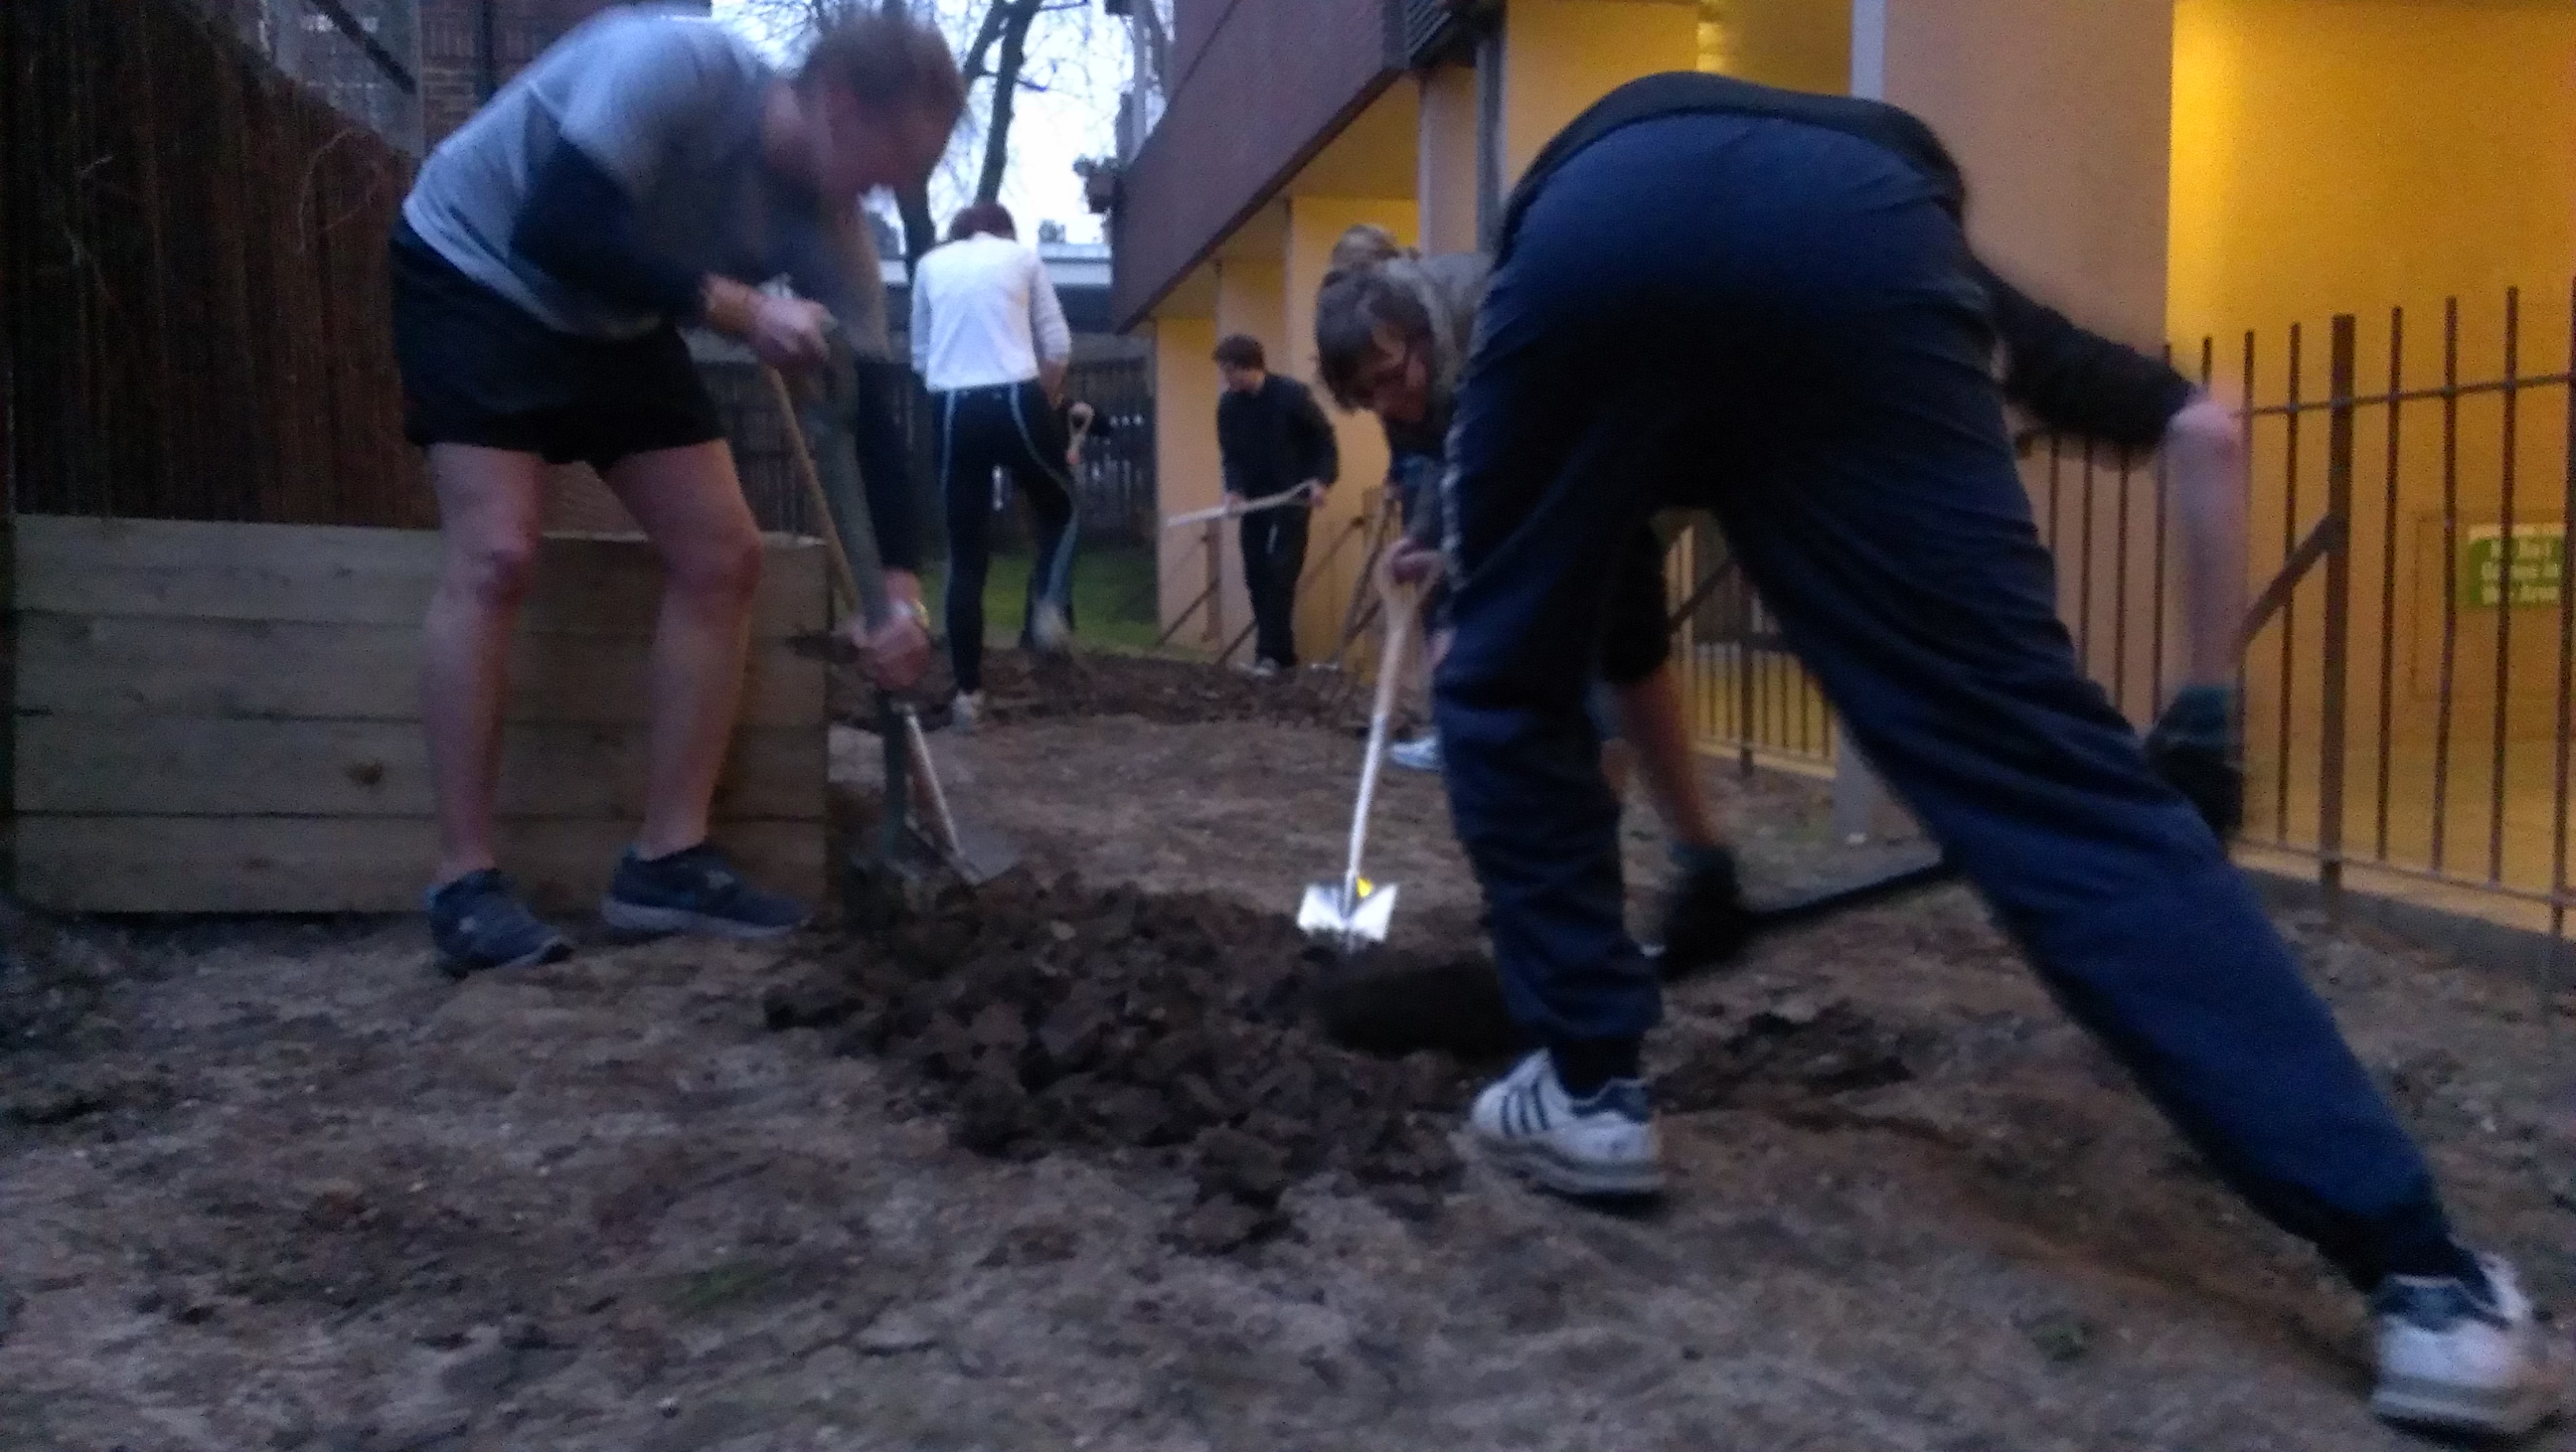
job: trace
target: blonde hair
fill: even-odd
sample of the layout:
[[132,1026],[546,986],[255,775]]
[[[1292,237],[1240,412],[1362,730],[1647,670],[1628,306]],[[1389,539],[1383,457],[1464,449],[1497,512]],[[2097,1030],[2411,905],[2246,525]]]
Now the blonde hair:
[[826,79],[844,87],[862,104],[881,109],[910,104],[928,115],[955,118],[963,109],[966,87],[947,42],[935,27],[903,15],[846,12],[817,35],[798,76],[805,85]]
[[1415,258],[1419,254],[1403,246],[1389,229],[1375,224],[1362,223],[1349,228],[1337,241],[1328,258],[1327,275],[1331,276],[1370,270],[1392,261]]

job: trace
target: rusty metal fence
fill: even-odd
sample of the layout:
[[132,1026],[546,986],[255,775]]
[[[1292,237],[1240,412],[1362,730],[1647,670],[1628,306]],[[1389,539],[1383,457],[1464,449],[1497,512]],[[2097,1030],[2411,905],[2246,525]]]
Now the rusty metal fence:
[[[2252,603],[2240,678],[2249,793],[2241,857],[2313,877],[2331,904],[2349,887],[2479,915],[2565,940],[2570,907],[2571,717],[2576,701],[2576,596],[2567,577],[2566,526],[2576,514],[2576,290],[2535,305],[2524,293],[2444,302],[2429,321],[2404,310],[2198,346],[2187,365],[2243,416]],[[2159,463],[2065,437],[2026,435],[2023,468],[2042,533],[2057,558],[2063,614],[2088,669],[2132,721],[2149,721],[2179,678],[2177,523],[2168,507]],[[1835,759],[1832,714],[1704,526],[1677,535],[1668,567],[1680,660],[1700,741],[1745,761],[1821,768]]]
[[385,240],[411,174],[409,158],[316,93],[283,77],[221,19],[177,0],[51,0],[0,5],[0,476],[16,511],[299,523],[422,524],[431,512],[418,461],[401,439],[400,396],[387,335],[389,299]]

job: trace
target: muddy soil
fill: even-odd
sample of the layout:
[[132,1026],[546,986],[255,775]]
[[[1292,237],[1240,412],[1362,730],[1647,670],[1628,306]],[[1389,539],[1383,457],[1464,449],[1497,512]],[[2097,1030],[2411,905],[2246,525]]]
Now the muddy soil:
[[[416,922],[0,926],[0,1452],[473,1449],[1674,1448],[2373,1452],[2420,1445],[2369,1420],[2361,1312],[2305,1250],[2244,1215],[2032,982],[1970,897],[1952,890],[1766,942],[1737,975],[1683,989],[1651,1051],[1675,1190],[1655,1211],[1608,1216],[1532,1195],[1455,1155],[1446,1131],[1484,1064],[1357,1057],[1326,1044],[1297,1007],[1314,966],[1281,922],[1297,885],[1337,854],[1356,751],[1345,725],[1057,716],[999,725],[963,744],[977,797],[1030,835],[1042,872],[882,932],[762,945],[591,942],[569,963],[450,985],[431,971]],[[2545,1299],[2576,1296],[2576,1121],[2569,1113],[2574,1000],[2525,977],[2299,917],[2286,923],[2309,971],[2425,1141],[2471,1234],[2519,1259]],[[1475,951],[1472,897],[1427,781],[1391,796],[1387,856],[1405,876],[1404,956]],[[1721,779],[1759,885],[1781,891],[1865,866],[1823,837],[1821,794],[1803,783]]]

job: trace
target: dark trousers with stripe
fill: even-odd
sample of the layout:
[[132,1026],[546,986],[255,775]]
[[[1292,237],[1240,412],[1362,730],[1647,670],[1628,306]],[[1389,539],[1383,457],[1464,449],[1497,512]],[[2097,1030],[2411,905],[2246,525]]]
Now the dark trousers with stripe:
[[2121,1060],[2174,1125],[2265,1216],[2310,1240],[2360,1285],[2391,1271],[2448,1272],[2459,1262],[2426,1164],[2202,819],[2148,767],[2136,734],[2079,666],[2006,434],[1984,305],[1959,227],[1906,165],[1865,141],[1787,122],[1700,114],[1642,122],[1596,141],[1545,183],[1490,287],[1453,437],[1460,580],[1436,700],[1452,814],[1484,887],[1509,1002],[1534,1035],[1567,1055],[1635,1039],[1659,1018],[1658,979],[1624,930],[1616,806],[1603,782],[1583,695],[1610,649],[1621,555],[1656,508],[1705,507],[1869,759],[1975,884],[2061,1003]]
[[1040,385],[1034,380],[1020,384],[933,393],[949,548],[944,614],[957,690],[981,690],[984,640],[984,596],[990,565],[992,519],[1000,504],[993,481],[999,468],[1028,501],[1034,541],[1021,640],[1027,644],[1041,603],[1059,608],[1070,625],[1072,565],[1078,531],[1078,509],[1066,458],[1067,438]]
[[1310,511],[1302,503],[1265,509],[1244,516],[1239,527],[1248,599],[1256,622],[1255,656],[1292,669],[1297,663],[1294,614],[1298,584],[1301,578],[1309,535]]

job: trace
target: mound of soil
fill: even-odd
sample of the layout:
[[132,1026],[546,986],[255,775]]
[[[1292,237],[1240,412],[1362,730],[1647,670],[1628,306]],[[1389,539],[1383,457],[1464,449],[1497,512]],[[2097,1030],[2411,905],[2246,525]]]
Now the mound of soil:
[[1380,1059],[1335,1046],[1311,1023],[1308,988],[1333,970],[1281,917],[1213,896],[1150,897],[1125,886],[1092,892],[1071,875],[1044,885],[1021,873],[969,893],[955,892],[882,932],[837,946],[765,995],[764,1016],[771,1028],[839,1027],[845,1052],[875,1054],[906,1069],[931,1103],[951,1114],[958,1143],[992,1155],[1036,1155],[1058,1145],[1171,1150],[1195,1178],[1198,1202],[1171,1230],[1179,1244],[1213,1254],[1269,1237],[1288,1227],[1281,1196],[1293,1184],[1317,1175],[1343,1175],[1399,1214],[1428,1215],[1460,1171],[1448,1139],[1470,1082],[1459,1060],[1431,1052]]

